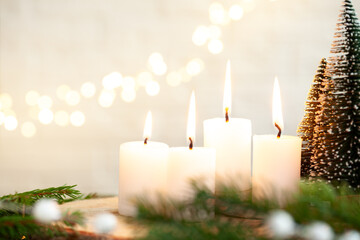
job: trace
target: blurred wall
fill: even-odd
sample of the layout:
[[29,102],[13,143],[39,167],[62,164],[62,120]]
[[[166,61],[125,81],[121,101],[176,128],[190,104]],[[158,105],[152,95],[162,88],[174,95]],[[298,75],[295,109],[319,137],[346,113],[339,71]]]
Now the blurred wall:
[[[196,145],[202,146],[202,121],[209,118],[222,116],[223,85],[226,59],[232,59],[233,105],[232,116],[252,119],[254,134],[275,133],[271,118],[271,98],[274,76],[278,75],[282,93],[285,134],[295,135],[297,126],[302,117],[307,92],[320,59],[328,55],[340,7],[341,0],[231,0],[221,1],[227,11],[232,4],[238,4],[245,10],[242,19],[218,26],[222,32],[220,39],[225,46],[219,54],[211,54],[206,46],[196,46],[192,41],[194,30],[200,25],[210,26],[209,13],[210,0],[145,0],[120,1],[116,0],[0,0],[0,92],[11,95],[12,105],[6,113],[15,115],[18,122],[17,128],[10,132],[0,125],[0,194],[65,184],[78,184],[81,191],[117,194],[118,164],[118,148],[121,143],[141,139],[146,112],[151,109],[153,113],[153,140],[165,142],[172,146],[186,145],[186,121],[190,91],[195,88],[197,101],[197,134]],[[160,92],[155,96],[149,96],[143,87],[136,86],[136,99],[126,103],[121,96],[121,87],[115,90],[116,98],[109,108],[101,107],[97,101],[102,88],[102,78],[115,70],[125,76],[137,77],[140,72],[149,71],[148,57],[154,52],[162,54],[167,70],[166,74],[159,76],[154,75],[154,79],[160,86]],[[50,96],[53,101],[51,111],[81,111],[85,117],[84,125],[80,127],[70,126],[62,127],[53,122],[45,126],[36,117],[39,110],[26,104],[25,97],[29,90],[35,90],[41,95]],[[95,96],[88,99],[82,97],[78,105],[70,106],[58,98],[56,92],[59,86],[65,84],[77,92],[85,81],[94,83],[97,89]],[[166,77],[169,72],[181,71],[192,58],[200,58],[205,66],[201,73],[173,87],[168,84]],[[22,135],[23,122],[32,122],[36,128],[36,134],[28,139]],[[360,12],[360,1],[353,0],[356,10]]]

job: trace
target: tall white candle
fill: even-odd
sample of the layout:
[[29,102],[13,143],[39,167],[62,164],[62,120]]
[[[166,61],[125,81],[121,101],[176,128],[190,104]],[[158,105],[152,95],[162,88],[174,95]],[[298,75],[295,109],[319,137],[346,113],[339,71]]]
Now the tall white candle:
[[158,192],[164,191],[166,184],[166,171],[169,149],[168,145],[158,142],[147,141],[149,140],[151,133],[151,120],[152,122],[151,112],[149,112],[146,121],[144,131],[144,141],[128,142],[120,145],[119,164],[119,193],[118,210],[120,214],[127,216],[134,216],[136,213],[136,209],[133,204],[134,197],[144,194],[148,197],[152,198]]
[[225,117],[210,119],[204,121],[204,146],[216,148],[216,182],[223,182],[228,179],[237,181],[236,182],[242,190],[248,190],[251,186],[251,141],[252,131],[251,122],[249,119],[237,118],[230,118],[231,108],[231,80],[230,61],[228,61],[227,65],[225,82],[223,108]]
[[195,98],[194,93],[192,93],[189,110],[187,133],[187,137],[189,141],[189,147],[180,147],[170,148],[168,167],[167,190],[168,193],[171,197],[182,200],[190,198],[192,194],[190,183],[190,179],[200,179],[211,191],[215,192],[215,170],[216,150],[212,148],[197,147],[193,147],[195,138]]
[[278,131],[278,135],[259,135],[254,136],[253,149],[253,195],[257,198],[274,198],[281,202],[285,200],[288,196],[290,194],[297,190],[300,178],[301,145],[301,138],[294,136],[284,136],[280,134],[283,128],[283,122],[281,106],[280,91],[278,80],[275,79],[273,98],[273,122]]

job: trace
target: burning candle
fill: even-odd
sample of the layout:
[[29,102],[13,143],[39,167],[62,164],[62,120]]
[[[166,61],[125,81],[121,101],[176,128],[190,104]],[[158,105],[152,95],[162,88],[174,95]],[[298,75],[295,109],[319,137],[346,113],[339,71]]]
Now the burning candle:
[[207,147],[211,147],[216,148],[216,182],[223,182],[229,178],[233,180],[236,179],[239,186],[242,190],[248,190],[251,186],[251,141],[252,131],[251,122],[249,119],[237,118],[230,118],[231,108],[231,80],[230,61],[227,62],[223,104],[224,118],[217,118],[209,119],[204,121],[204,145]]
[[144,134],[144,141],[127,142],[120,145],[119,164],[119,193],[118,210],[120,214],[127,216],[134,216],[136,213],[136,209],[132,203],[132,199],[137,196],[143,194],[151,198],[155,195],[156,192],[160,192],[164,190],[166,185],[166,169],[169,149],[168,145],[163,143],[150,141],[152,124],[152,116],[150,110],[145,121]]
[[280,88],[277,78],[275,79],[273,94],[273,107],[272,111],[273,115],[273,123],[278,132],[277,135],[254,135],[253,152],[253,195],[256,198],[274,198],[281,202],[286,199],[288,195],[296,191],[299,183],[300,177],[301,145],[301,138],[294,136],[285,136],[281,134],[284,127],[281,106]]
[[195,96],[193,91],[191,96],[188,119],[187,132],[187,138],[189,142],[189,147],[176,147],[170,148],[168,166],[167,189],[169,196],[183,200],[191,197],[192,193],[189,182],[190,179],[200,179],[210,190],[215,191],[215,170],[216,150],[212,148],[198,147],[194,147],[195,141],[195,127],[196,123],[195,118]]

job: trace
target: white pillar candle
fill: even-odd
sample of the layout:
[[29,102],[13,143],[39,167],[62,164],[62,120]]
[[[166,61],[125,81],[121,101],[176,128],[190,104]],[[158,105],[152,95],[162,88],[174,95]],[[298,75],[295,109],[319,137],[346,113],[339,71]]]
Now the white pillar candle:
[[168,157],[169,147],[164,143],[148,141],[151,133],[151,112],[149,112],[145,125],[144,132],[144,141],[128,142],[120,145],[119,164],[119,193],[118,210],[120,214],[127,216],[134,216],[136,213],[136,209],[133,203],[133,199],[137,196],[144,194],[151,198],[155,196],[157,192],[165,191],[166,181],[166,170]]
[[230,63],[229,60],[227,64],[223,106],[225,117],[210,119],[204,121],[204,146],[216,148],[216,181],[224,183],[227,180],[235,180],[241,190],[249,190],[251,186],[251,136],[252,138],[251,122],[249,119],[235,118],[230,118],[231,106],[231,86]]
[[301,138],[294,136],[282,136],[281,132],[283,128],[282,112],[281,107],[280,90],[278,80],[275,79],[273,98],[273,122],[275,126],[279,131],[278,135],[255,135],[253,139],[253,190],[253,194],[257,199],[266,198],[274,198],[280,202],[284,201],[288,196],[298,189],[300,177],[301,145]]
[[190,182],[191,179],[200,179],[213,193],[215,190],[215,171],[216,149],[200,147],[194,148],[193,146],[195,138],[195,98],[194,93],[192,93],[189,110],[187,133],[187,137],[190,142],[189,147],[180,147],[170,148],[168,166],[167,189],[168,195],[176,199],[183,200],[190,198],[193,192],[191,191]]

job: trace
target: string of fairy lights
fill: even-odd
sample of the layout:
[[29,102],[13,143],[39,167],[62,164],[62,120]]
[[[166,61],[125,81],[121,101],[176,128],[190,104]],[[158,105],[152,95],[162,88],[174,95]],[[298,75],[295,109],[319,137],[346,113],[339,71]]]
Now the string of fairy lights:
[[[86,82],[81,85],[80,89],[73,89],[67,85],[62,85],[57,88],[55,97],[40,94],[38,91],[32,90],[28,91],[25,96],[25,102],[29,108],[28,115],[29,119],[20,124],[16,114],[13,108],[13,99],[9,93],[0,93],[0,125],[3,125],[6,130],[13,131],[19,128],[22,135],[27,138],[35,137],[37,130],[36,123],[47,125],[54,123],[60,127],[72,126],[76,127],[80,127],[84,125],[86,121],[86,115],[80,110],[75,110],[70,112],[63,110],[54,111],[54,98],[57,98],[67,105],[75,108],[82,101],[96,97],[99,105],[104,108],[111,108],[118,94],[124,102],[128,103],[133,102],[136,98],[136,93],[140,88],[144,88],[147,95],[152,97],[158,95],[161,89],[160,85],[156,78],[165,77],[167,84],[172,87],[176,87],[191,80],[202,72],[205,66],[204,61],[200,58],[195,58],[191,59],[182,67],[176,70],[168,71],[168,66],[160,53],[154,52],[148,57],[147,70],[139,73],[135,76],[125,76],[118,72],[112,72],[103,77],[101,84],[101,88],[92,82]],[[199,47],[207,46],[208,51],[212,54],[219,54],[223,51],[224,45],[222,39],[223,32],[221,28],[232,22],[241,20],[244,14],[253,10],[256,5],[255,0],[243,0],[238,4],[234,4],[227,8],[220,2],[214,2],[209,5],[209,15],[210,25],[200,25],[196,27],[192,35],[192,40],[193,44]]]

